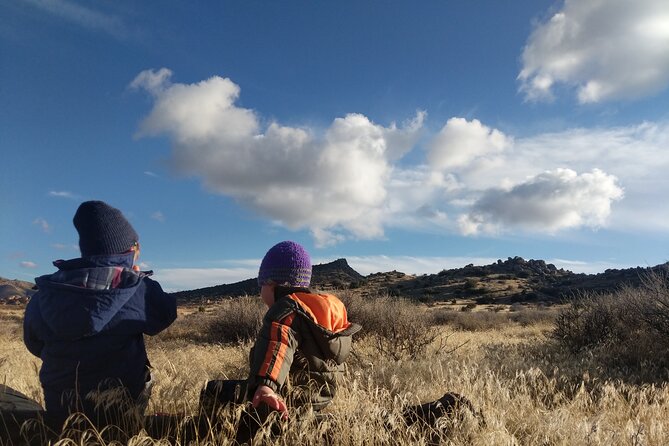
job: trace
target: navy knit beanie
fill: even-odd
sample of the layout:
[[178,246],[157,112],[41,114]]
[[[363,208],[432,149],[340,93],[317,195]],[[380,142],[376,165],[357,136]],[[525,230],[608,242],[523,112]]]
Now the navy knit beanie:
[[79,234],[79,245],[82,257],[101,255],[119,254],[128,251],[139,239],[137,233],[119,210],[101,201],[88,201],[82,203],[77,210],[73,219],[74,225]]
[[291,241],[283,241],[272,247],[265,255],[261,263],[258,276],[258,282],[261,287],[271,281],[278,285],[282,285],[286,284],[296,287],[307,287],[310,285],[312,270],[310,257],[306,250],[299,244]]

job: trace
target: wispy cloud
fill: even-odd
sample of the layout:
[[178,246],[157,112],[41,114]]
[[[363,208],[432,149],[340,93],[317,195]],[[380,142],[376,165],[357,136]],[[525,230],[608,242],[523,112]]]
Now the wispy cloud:
[[37,268],[38,265],[35,263],[31,261],[23,261],[19,263],[20,267],[28,269],[32,269]]
[[67,21],[71,23],[93,31],[103,32],[119,40],[125,40],[128,36],[129,30],[121,17],[115,15],[104,13],[68,0],[24,0],[28,3],[43,11]]
[[48,196],[52,197],[65,198],[75,200],[79,199],[79,196],[72,193],[73,192],[65,191],[56,191],[52,190],[48,192]]
[[[428,256],[396,256],[374,255],[372,256],[356,256],[346,257],[350,266],[361,274],[366,275],[378,272],[399,271],[408,274],[434,274],[446,269],[461,268],[468,264],[481,265],[491,264],[497,260],[496,258],[478,257],[450,257]],[[323,262],[330,261],[335,259],[331,259]]]
[[151,214],[151,218],[162,223],[163,222],[165,222],[165,218],[164,214],[160,211],[156,211]]
[[79,251],[79,246],[75,244],[54,243],[50,245],[53,249],[61,250]]
[[554,259],[546,259],[546,263],[552,263],[558,268],[564,268],[575,273],[594,274],[601,273],[608,269],[622,269],[640,266],[644,265],[626,264],[604,261],[591,261],[591,262],[579,260],[572,260],[556,258]]
[[566,0],[561,9],[545,22],[538,25],[529,38],[522,54],[523,67],[518,77],[521,82],[520,89],[528,100],[549,100],[553,98],[555,86],[559,84],[576,88],[579,103],[592,103],[613,99],[642,97],[664,89],[669,83],[669,5],[666,0],[637,0],[631,3],[627,0],[587,1],[577,0]]
[[155,177],[153,178],[158,177],[158,174],[155,173],[151,171],[144,171],[144,173],[146,176]]
[[48,233],[52,230],[49,224],[44,218],[40,217],[39,217],[34,220],[32,224],[38,226],[43,232]]
[[188,290],[229,283],[233,283],[251,278],[256,277],[258,272],[257,268],[241,268],[178,268],[156,269],[154,271],[155,279],[159,281],[164,289],[171,292],[173,291]]

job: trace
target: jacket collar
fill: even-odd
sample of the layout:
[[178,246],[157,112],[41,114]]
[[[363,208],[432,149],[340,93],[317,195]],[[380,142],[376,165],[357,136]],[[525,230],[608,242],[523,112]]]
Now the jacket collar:
[[52,263],[60,270],[65,270],[65,271],[85,268],[108,267],[113,267],[132,268],[134,261],[134,252],[130,252],[120,254],[91,256],[66,260],[57,260]]

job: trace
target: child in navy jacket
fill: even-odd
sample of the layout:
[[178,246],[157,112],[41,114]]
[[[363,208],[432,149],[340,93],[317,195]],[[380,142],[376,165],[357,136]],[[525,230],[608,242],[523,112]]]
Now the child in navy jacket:
[[[100,201],[89,201],[81,204],[76,213],[73,222],[79,234],[79,246],[83,257],[71,260],[54,262],[58,272],[35,279],[38,290],[27,305],[24,322],[24,341],[30,352],[42,359],[40,379],[44,391],[45,407],[51,417],[62,422],[72,412],[82,412],[95,422],[109,422],[109,414],[132,409],[143,412],[146,407],[151,379],[143,335],[155,335],[169,326],[176,319],[176,299],[164,292],[158,282],[152,280],[134,264],[139,254],[138,235],[120,211]],[[104,402],[105,393],[114,397]]]

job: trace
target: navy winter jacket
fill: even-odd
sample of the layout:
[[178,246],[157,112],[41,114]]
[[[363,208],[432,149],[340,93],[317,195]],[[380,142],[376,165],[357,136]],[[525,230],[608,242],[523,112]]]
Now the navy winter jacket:
[[24,322],[24,341],[30,352],[42,359],[40,379],[44,392],[46,411],[68,412],[68,400],[62,398],[64,392],[76,391],[82,399],[91,391],[96,390],[101,383],[125,386],[133,398],[137,398],[145,387],[148,363],[143,334],[154,335],[168,327],[176,318],[176,299],[164,292],[158,282],[152,280],[145,274],[131,270],[133,253],[109,256],[97,256],[54,262],[60,271],[35,279],[39,290],[27,304]]

